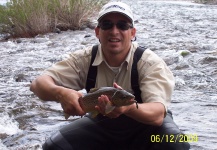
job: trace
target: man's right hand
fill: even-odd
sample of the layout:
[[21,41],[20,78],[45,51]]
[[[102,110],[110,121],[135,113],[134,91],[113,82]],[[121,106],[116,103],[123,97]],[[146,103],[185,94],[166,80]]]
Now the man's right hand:
[[85,113],[80,106],[78,100],[82,95],[83,94],[77,91],[60,86],[56,85],[54,81],[50,76],[46,75],[43,75],[38,77],[31,83],[30,90],[35,94],[41,99],[47,101],[55,101],[60,102],[64,112],[69,115],[75,116],[76,115],[81,116],[85,114]]
[[82,97],[82,93],[79,92],[71,89],[63,88],[65,87],[59,87],[61,88],[57,95],[56,96],[57,101],[60,102],[61,105],[65,114],[74,116],[76,115],[81,116],[85,115],[85,113],[80,106],[78,99],[81,97]]

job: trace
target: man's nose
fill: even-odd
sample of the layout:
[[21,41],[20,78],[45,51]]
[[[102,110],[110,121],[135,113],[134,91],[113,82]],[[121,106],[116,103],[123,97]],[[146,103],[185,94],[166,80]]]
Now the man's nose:
[[117,27],[115,23],[111,29],[111,32],[115,33],[119,33],[119,29]]

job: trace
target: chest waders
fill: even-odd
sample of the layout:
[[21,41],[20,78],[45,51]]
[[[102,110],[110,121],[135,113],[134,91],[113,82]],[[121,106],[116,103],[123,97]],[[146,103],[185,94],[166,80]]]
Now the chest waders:
[[[109,150],[145,150],[143,149],[152,150],[189,150],[190,146],[187,141],[183,142],[182,143],[180,138],[184,136],[181,132],[178,127],[172,119],[172,115],[169,110],[166,117],[165,117],[161,126],[156,126],[146,125],[142,123],[136,121],[124,115],[122,115],[117,118],[111,119],[107,117],[100,114],[95,118],[85,117],[76,120],[60,129],[59,131],[46,140],[46,141],[43,145],[43,150]],[[138,103],[143,103],[140,96],[141,92],[139,86],[138,78],[137,63],[141,57],[144,51],[142,48],[137,48],[136,52],[135,50],[131,74],[131,85],[135,96]],[[92,52],[92,56],[90,65],[87,77],[86,87],[87,93],[92,87],[94,89],[97,75],[97,67],[92,65],[96,55],[98,48],[97,46],[94,46]],[[162,142],[156,141],[158,137],[171,136],[178,141],[175,142],[169,141],[165,138],[160,141]]]
[[[141,125],[142,124],[124,115],[122,115],[117,118],[111,119],[107,119],[109,118],[100,114],[96,117],[97,118],[92,119],[98,122],[104,127],[111,129],[131,129],[138,126],[139,125]],[[142,103],[141,95],[141,91],[138,82],[139,77],[138,76],[137,64],[140,59],[142,55],[145,50],[143,48],[139,47],[138,47],[135,52],[134,54],[132,67],[131,72],[131,88],[133,89],[135,98],[136,99],[138,103]],[[95,86],[97,74],[97,66],[92,66],[98,50],[98,45],[94,45],[92,51],[92,55],[90,64],[87,76],[86,87],[87,92],[89,92],[91,88],[94,88]]]
[[[108,117],[98,114],[96,118],[92,119],[103,127],[109,130],[129,132],[131,130],[135,131],[134,129],[138,128],[142,129],[146,129],[146,131],[138,131],[146,134],[146,137],[155,137],[155,135],[164,136],[162,135],[173,136],[178,140],[174,143],[166,141],[165,139],[161,141],[161,143],[154,142],[154,143],[150,142],[151,139],[145,142],[144,137],[143,137],[138,140],[138,144],[139,146],[142,142],[144,145],[149,145],[152,150],[164,150],[168,149],[173,150],[188,150],[190,149],[190,145],[184,136],[185,136],[180,130],[173,120],[172,113],[169,109],[166,116],[164,119],[163,124],[159,127],[148,125],[138,122],[131,118],[124,115],[119,116],[118,118],[112,119],[108,119]],[[133,58],[133,62],[131,72],[131,88],[133,89],[135,98],[136,99],[138,103],[142,103],[140,86],[139,85],[139,79],[137,67],[137,64],[141,57],[145,49],[138,47],[135,52]],[[86,89],[88,93],[90,89],[95,87],[95,85],[97,74],[97,66],[92,66],[93,63],[98,49],[98,45],[94,45],[92,50],[92,54],[91,61],[88,72],[86,84]],[[182,142],[181,140],[182,136],[184,140]],[[150,143],[155,145],[150,146]],[[147,147],[145,146],[142,148]]]

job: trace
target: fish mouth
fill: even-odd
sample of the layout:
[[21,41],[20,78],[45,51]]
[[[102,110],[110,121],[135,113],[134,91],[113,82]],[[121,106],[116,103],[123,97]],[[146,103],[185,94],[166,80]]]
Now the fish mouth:
[[137,101],[133,98],[127,101],[129,105],[135,103],[137,103]]
[[138,102],[133,98],[128,101],[129,103],[129,105],[136,103],[136,107],[138,110]]

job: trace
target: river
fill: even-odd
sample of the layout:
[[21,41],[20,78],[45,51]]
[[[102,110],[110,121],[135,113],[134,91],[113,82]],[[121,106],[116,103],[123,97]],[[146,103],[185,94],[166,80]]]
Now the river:
[[[164,59],[171,69],[174,74],[176,81],[176,86],[173,94],[171,106],[168,108],[172,110],[175,121],[183,132],[190,136],[195,134],[199,140],[191,142],[191,150],[217,150],[217,57],[217,5],[207,5],[176,1],[148,1],[138,0],[135,2],[128,0],[122,0],[131,6],[135,14],[137,33],[137,41],[140,45],[148,47]],[[68,54],[72,51],[96,44],[98,41],[95,36],[93,29],[87,29],[80,31],[67,31],[59,33],[51,33],[44,35],[39,35],[34,38],[25,39],[27,38],[12,39],[0,42],[0,143],[0,149],[5,150],[24,150],[28,149],[41,150],[42,143],[53,133],[63,126],[73,121],[76,117],[72,117],[67,121],[65,121],[60,105],[53,102],[44,102],[38,99],[29,89],[30,82],[46,68],[50,66],[54,63],[68,57]]]

